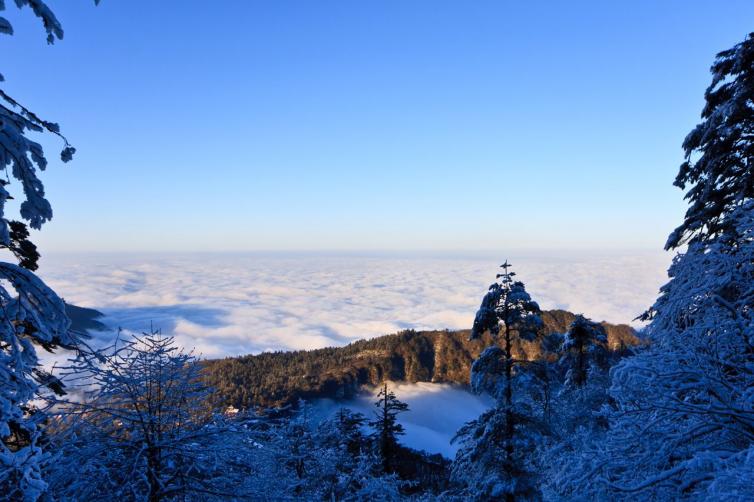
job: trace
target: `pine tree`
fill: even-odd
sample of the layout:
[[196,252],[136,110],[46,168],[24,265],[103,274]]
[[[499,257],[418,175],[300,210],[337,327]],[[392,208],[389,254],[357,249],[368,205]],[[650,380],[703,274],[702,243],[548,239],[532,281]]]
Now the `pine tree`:
[[754,467],[754,333],[751,316],[754,311],[754,242],[754,173],[752,169],[754,113],[751,105],[754,89],[754,35],[749,35],[745,41],[719,54],[712,68],[713,80],[705,95],[704,121],[689,134],[684,143],[687,159],[681,167],[675,183],[682,188],[691,187],[685,196],[691,204],[682,224],[671,234],[665,248],[675,248],[688,241],[688,249],[675,257],[668,273],[671,278],[643,319],[650,321],[645,331],[649,344],[621,362],[611,372],[613,406],[606,441],[582,457],[583,467],[571,482],[572,489],[596,498],[617,497],[659,500],[692,499],[741,500],[754,498],[751,484],[729,482],[732,478],[748,476]]
[[552,413],[554,405],[556,391],[560,383],[560,373],[559,357],[562,352],[564,336],[559,333],[552,333],[541,337],[540,344],[541,353],[539,359],[531,361],[523,361],[517,369],[520,373],[518,380],[519,387],[526,391],[533,403],[538,404],[541,409],[542,420],[546,428],[550,428],[552,424]]
[[532,475],[527,469],[527,453],[532,447],[534,421],[526,404],[514,398],[514,366],[520,362],[513,357],[514,336],[526,340],[534,340],[543,325],[538,304],[531,299],[522,282],[513,280],[515,273],[510,271],[511,265],[506,261],[501,267],[504,271],[496,277],[500,280],[491,285],[476,315],[471,336],[474,340],[489,332],[502,348],[495,345],[486,348],[472,366],[471,385],[474,392],[488,392],[495,400],[495,406],[477,419],[465,425],[455,436],[463,442],[453,467],[453,477],[456,482],[466,485],[471,496],[479,500],[532,500],[540,498]]
[[377,446],[382,462],[384,472],[389,473],[394,472],[395,467],[395,460],[399,450],[398,436],[404,435],[405,431],[403,427],[397,420],[398,414],[409,410],[408,405],[398,400],[395,394],[388,387],[386,382],[378,394],[378,400],[374,403],[376,408],[375,418],[368,424],[376,430],[374,436],[377,441]]
[[342,448],[354,459],[360,455],[364,446],[365,440],[362,429],[366,423],[366,418],[363,414],[344,408],[340,408],[335,418],[335,425],[338,435],[339,442]]
[[562,360],[567,366],[566,385],[578,388],[586,385],[590,371],[595,368],[607,369],[607,334],[605,328],[600,324],[592,321],[582,315],[577,315],[565,335],[562,348],[563,353]]
[[754,100],[754,32],[742,42],[730,49],[719,53],[711,68],[713,79],[705,94],[706,104],[702,112],[703,121],[692,130],[683,143],[686,159],[681,166],[675,181],[676,186],[688,190],[684,197],[691,203],[683,222],[668,238],[665,249],[677,248],[686,241],[709,241],[735,225],[730,217],[733,210],[754,196],[754,109],[751,105]]
[[[652,308],[652,320],[645,330],[650,345],[620,362],[613,370],[611,394],[616,407],[610,417],[610,427],[606,442],[584,469],[596,476],[582,480],[581,490],[603,489],[596,497],[608,496],[603,492],[628,498],[670,499],[689,498],[726,500],[754,498],[754,490],[718,482],[718,477],[734,478],[737,471],[742,476],[754,467],[754,409],[751,404],[754,397],[754,333],[750,318],[754,302],[754,293],[750,286],[754,281],[754,202],[749,201],[729,215],[736,227],[709,243],[693,242],[685,253],[676,257],[669,271],[670,279]],[[738,235],[734,243],[724,236]]]
[[[35,500],[46,491],[46,484],[41,475],[41,465],[47,457],[40,445],[46,414],[32,403],[41,387],[60,393],[64,392],[61,381],[39,367],[36,346],[51,351],[60,348],[74,348],[78,343],[77,337],[69,331],[69,322],[61,299],[31,272],[36,269],[39,256],[35,246],[28,239],[29,235],[25,223],[9,219],[6,213],[6,202],[11,198],[11,179],[19,182],[20,217],[37,230],[52,217],[52,209],[36,170],[45,170],[48,162],[40,144],[30,139],[29,134],[45,132],[57,135],[65,143],[60,155],[62,162],[70,161],[75,150],[61,134],[58,125],[44,120],[15,100],[0,87],[0,167],[6,172],[0,183],[0,248],[10,250],[19,264],[0,263],[0,398],[0,493],[14,500]],[[27,6],[41,19],[51,43],[63,36],[63,28],[43,0],[15,0],[19,8]],[[13,36],[13,27],[7,19],[0,15],[0,33]],[[5,10],[5,2],[0,0],[0,11]],[[5,81],[0,73],[0,83]]]

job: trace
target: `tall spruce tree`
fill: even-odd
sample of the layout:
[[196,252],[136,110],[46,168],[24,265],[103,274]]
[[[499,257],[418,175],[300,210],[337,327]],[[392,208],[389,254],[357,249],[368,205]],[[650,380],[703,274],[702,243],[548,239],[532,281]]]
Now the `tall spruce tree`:
[[665,249],[676,248],[687,241],[707,241],[734,227],[734,222],[731,218],[732,211],[754,196],[754,82],[754,33],[750,33],[745,40],[732,48],[719,53],[711,68],[713,79],[705,94],[706,104],[702,112],[702,122],[691,131],[683,143],[686,159],[682,164],[675,181],[676,186],[688,190],[685,196],[690,204],[682,224],[669,235]]
[[751,315],[754,310],[754,176],[752,169],[754,113],[754,35],[749,35],[743,42],[719,54],[712,67],[713,80],[706,93],[703,120],[684,141],[687,156],[675,184],[686,189],[690,206],[682,224],[670,235],[665,248],[675,248],[688,241],[688,250],[676,256],[669,270],[670,281],[661,288],[659,298],[643,317],[650,322],[645,331],[650,343],[634,355],[623,360],[611,371],[614,407],[606,440],[595,452],[582,455],[583,466],[570,482],[561,483],[586,498],[615,498],[657,500],[747,500],[754,497],[751,484],[731,481],[749,479],[754,471],[754,332]]
[[533,437],[531,413],[526,404],[516,399],[513,392],[515,375],[514,366],[521,361],[514,359],[513,348],[514,338],[533,341],[543,325],[538,304],[531,299],[522,282],[513,280],[515,273],[510,271],[511,265],[506,261],[501,267],[503,271],[489,288],[476,315],[471,336],[475,340],[488,331],[499,345],[487,347],[472,365],[471,382],[473,391],[489,393],[495,400],[495,406],[475,420],[465,425],[455,437],[462,442],[453,467],[453,480],[466,486],[468,495],[478,500],[537,500],[540,496],[532,475],[528,470],[527,453],[531,450]]
[[608,355],[606,345],[608,340],[605,328],[600,324],[592,321],[582,315],[577,315],[565,335],[562,348],[563,353],[562,360],[567,366],[566,385],[574,387],[582,387],[586,384],[590,373],[595,367],[606,368],[608,363],[607,359]]
[[396,466],[395,462],[399,449],[398,436],[405,434],[404,428],[397,420],[398,414],[409,410],[408,405],[398,399],[393,391],[389,389],[387,383],[384,383],[383,387],[378,394],[378,399],[374,404],[377,409],[375,411],[375,418],[368,424],[375,429],[374,435],[382,463],[384,472],[389,473],[393,472]]

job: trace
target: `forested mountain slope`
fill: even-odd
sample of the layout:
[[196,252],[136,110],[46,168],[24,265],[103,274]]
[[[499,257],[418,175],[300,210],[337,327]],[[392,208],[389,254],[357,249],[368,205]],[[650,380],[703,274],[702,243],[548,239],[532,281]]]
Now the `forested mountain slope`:
[[66,303],[65,308],[66,314],[71,321],[70,329],[79,334],[86,333],[90,331],[104,331],[108,329],[106,325],[100,320],[105,316],[100,312],[93,309],[81,307]]
[[[376,385],[386,379],[394,381],[468,384],[471,364],[491,342],[486,336],[481,340],[469,341],[470,330],[444,331],[407,331],[352,343],[344,347],[326,348],[308,351],[274,352],[206,361],[206,378],[216,390],[215,398],[218,405],[226,406],[231,405],[240,409],[285,405],[303,398],[325,397],[336,398],[350,397],[356,394],[362,385]],[[609,348],[614,349],[638,344],[640,340],[631,326],[603,323],[607,330]],[[562,309],[543,312],[544,329],[542,335],[566,332],[575,315]],[[536,359],[541,356],[538,342],[515,341],[514,348],[519,358]]]

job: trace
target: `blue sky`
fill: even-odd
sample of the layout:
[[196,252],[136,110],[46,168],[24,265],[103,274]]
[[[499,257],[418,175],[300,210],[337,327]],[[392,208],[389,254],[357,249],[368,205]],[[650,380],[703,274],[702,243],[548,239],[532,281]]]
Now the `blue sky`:
[[[682,216],[685,204],[672,182],[682,157],[681,141],[698,120],[714,54],[742,40],[753,27],[754,3],[745,1],[544,2],[346,1],[103,1],[99,8],[84,0],[49,1],[65,26],[65,40],[47,47],[42,27],[29,12],[8,8],[17,35],[1,38],[6,91],[48,119],[58,121],[79,152],[71,164],[52,163],[44,180],[56,215],[36,239],[43,251],[406,250],[659,249]],[[45,140],[50,158],[57,158],[58,142]]]

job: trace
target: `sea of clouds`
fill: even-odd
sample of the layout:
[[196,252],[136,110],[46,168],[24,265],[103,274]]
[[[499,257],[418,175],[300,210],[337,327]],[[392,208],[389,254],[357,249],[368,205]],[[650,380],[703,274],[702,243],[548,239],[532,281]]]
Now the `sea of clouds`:
[[[220,357],[284,349],[306,349],[346,344],[352,341],[410,329],[470,328],[478,303],[498,271],[499,260],[491,256],[264,255],[256,254],[69,255],[45,256],[40,276],[70,303],[104,312],[104,321],[110,328],[142,333],[153,327],[174,336],[179,344],[206,357]],[[583,313],[595,319],[629,323],[655,300],[659,286],[664,283],[671,256],[659,253],[532,253],[510,258],[519,277],[544,309],[559,308]],[[458,447],[449,441],[462,424],[480,415],[489,404],[489,399],[450,385],[426,383],[411,384],[397,383],[392,387],[399,399],[409,404],[411,410],[399,417],[406,430],[403,444],[452,457]],[[322,416],[333,413],[343,404],[372,418],[375,393],[369,392],[345,404],[321,399],[314,404]],[[114,331],[94,334],[103,346],[113,339]]]
[[[71,304],[97,309],[105,314],[104,322],[111,327],[140,332],[153,327],[175,336],[179,344],[210,358],[284,349],[308,349],[337,345],[407,329],[470,328],[478,303],[498,271],[499,260],[492,256],[350,255],[311,255],[217,254],[110,255],[106,254],[45,256],[40,276]],[[671,256],[660,253],[532,253],[509,257],[519,277],[544,309],[560,308],[588,315],[597,320],[628,323],[652,304],[664,279]]]

